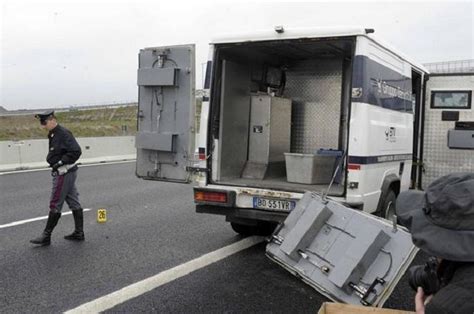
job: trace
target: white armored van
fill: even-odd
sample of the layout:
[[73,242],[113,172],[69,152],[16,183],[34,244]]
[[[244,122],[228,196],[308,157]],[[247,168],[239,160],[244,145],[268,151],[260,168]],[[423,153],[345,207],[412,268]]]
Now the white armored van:
[[417,178],[417,169],[411,167],[419,154],[419,106],[423,100],[423,88],[427,73],[423,67],[373,37],[373,30],[361,28],[277,29],[217,39],[211,43],[205,82],[206,95],[201,109],[200,141],[195,148],[195,65],[193,45],[148,48],[140,50],[138,71],[139,101],[136,176],[146,179],[188,183],[196,171],[204,174],[204,181],[193,189],[197,212],[224,215],[235,231],[245,234],[270,232],[275,223],[283,221],[306,191],[313,191],[353,208],[385,217],[393,216],[396,196],[411,186]]

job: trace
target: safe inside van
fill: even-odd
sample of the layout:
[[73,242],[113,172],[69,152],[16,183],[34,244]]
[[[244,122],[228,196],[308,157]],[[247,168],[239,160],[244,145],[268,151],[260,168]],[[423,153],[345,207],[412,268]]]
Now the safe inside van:
[[242,234],[264,234],[272,231],[276,223],[283,221],[307,190],[340,202],[347,206],[388,218],[394,215],[396,196],[413,182],[412,163],[417,154],[419,110],[427,70],[375,38],[372,29],[352,28],[288,29],[277,27],[273,30],[216,39],[211,43],[205,82],[205,95],[202,105],[198,146],[195,150],[195,60],[194,45],[145,48],[140,51],[138,72],[139,100],[136,174],[139,178],[187,183],[195,172],[204,173],[204,181],[193,189],[197,212],[225,215],[235,231]]

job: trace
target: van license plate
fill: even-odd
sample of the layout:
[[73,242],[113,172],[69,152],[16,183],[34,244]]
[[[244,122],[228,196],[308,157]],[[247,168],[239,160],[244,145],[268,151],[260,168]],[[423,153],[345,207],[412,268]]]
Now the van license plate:
[[280,200],[274,199],[270,199],[257,197],[253,197],[253,207],[256,208],[262,209],[277,210],[282,210],[289,211],[293,209],[296,205],[296,201]]

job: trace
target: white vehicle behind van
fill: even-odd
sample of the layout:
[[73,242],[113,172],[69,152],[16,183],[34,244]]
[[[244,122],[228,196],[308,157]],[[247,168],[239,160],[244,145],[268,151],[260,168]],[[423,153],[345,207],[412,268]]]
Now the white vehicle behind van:
[[420,144],[423,148],[422,161],[421,165],[423,172],[422,180],[417,180],[418,187],[425,188],[435,179],[453,172],[474,172],[474,106],[472,106],[472,95],[474,91],[474,60],[461,60],[455,61],[431,63],[424,65],[430,70],[430,78],[426,85],[426,100],[424,108],[423,129],[422,136],[423,140]]

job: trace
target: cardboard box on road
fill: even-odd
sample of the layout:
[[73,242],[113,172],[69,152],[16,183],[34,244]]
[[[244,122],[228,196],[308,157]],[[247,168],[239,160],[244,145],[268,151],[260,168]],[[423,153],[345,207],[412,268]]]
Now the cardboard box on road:
[[378,308],[374,307],[370,307],[353,305],[349,304],[336,303],[324,302],[318,312],[318,314],[365,314],[369,313],[374,314],[413,314],[414,312],[398,310]]

